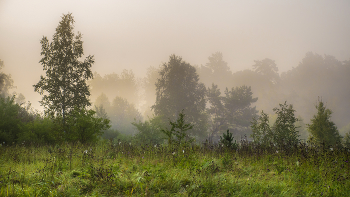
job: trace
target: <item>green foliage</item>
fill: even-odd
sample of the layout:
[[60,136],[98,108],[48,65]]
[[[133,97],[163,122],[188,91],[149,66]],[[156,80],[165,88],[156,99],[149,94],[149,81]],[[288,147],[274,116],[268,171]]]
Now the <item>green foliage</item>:
[[193,126],[191,123],[185,124],[185,115],[182,110],[182,112],[179,115],[179,116],[175,122],[169,120],[170,126],[171,124],[171,129],[161,129],[162,132],[167,136],[168,142],[169,147],[172,147],[173,143],[174,142],[175,142],[177,146],[187,145],[195,140],[189,136],[186,132],[187,131],[193,128]]
[[10,144],[16,142],[18,137],[21,132],[24,125],[19,117],[19,114],[21,107],[17,104],[14,102],[15,96],[11,96],[13,97],[8,97],[6,98],[0,97],[0,142],[5,142],[6,144]]
[[315,143],[323,143],[327,146],[330,146],[341,145],[341,137],[334,122],[330,120],[332,112],[332,111],[328,109],[327,110],[322,101],[319,101],[317,106],[315,107],[318,111],[316,115],[315,114],[312,120],[311,118],[311,124],[308,124],[308,130],[312,136]]
[[35,117],[37,118],[33,121],[27,123],[25,128],[25,132],[22,133],[19,137],[18,141],[21,142],[26,142],[26,144],[30,143],[31,144],[41,145],[48,144],[54,144],[59,142],[60,140],[59,141],[60,132],[58,132],[60,127],[60,125],[49,117]]
[[253,138],[254,142],[264,146],[269,146],[273,141],[273,136],[271,128],[269,124],[269,116],[265,113],[262,111],[261,110],[261,114],[258,118],[254,117],[251,124],[252,132],[253,132],[251,136]]
[[291,147],[298,144],[298,134],[299,132],[294,124],[298,121],[294,114],[295,110],[294,110],[292,105],[287,105],[286,102],[283,104],[279,104],[280,108],[274,108],[273,110],[278,116],[272,128],[273,135],[273,139],[277,146],[286,148]]
[[260,118],[254,118],[251,123],[251,127],[253,132],[252,137],[255,143],[259,144],[265,147],[269,146],[272,143],[279,147],[283,149],[287,149],[292,147],[298,144],[298,131],[295,125],[298,119],[294,115],[295,110],[294,110],[292,105],[287,105],[286,102],[283,104],[279,104],[280,108],[273,108],[277,116],[276,120],[272,127],[270,126],[269,121],[269,116],[262,111]]
[[102,136],[104,138],[109,140],[113,140],[116,139],[122,135],[118,130],[114,129],[110,129],[112,128],[105,130],[104,129]]
[[69,141],[74,142],[79,141],[82,143],[92,142],[96,142],[99,138],[98,137],[102,135],[102,131],[110,128],[109,124],[110,120],[102,118],[97,117],[95,116],[96,112],[92,110],[88,110],[75,108],[70,114],[67,118],[66,122],[68,126],[66,132],[65,136],[67,141]]
[[[62,114],[64,119],[66,112],[69,112],[76,107],[80,108],[84,108],[91,105],[89,99],[90,94],[88,85],[86,83],[87,79],[92,79],[93,75],[90,69],[94,61],[94,56],[88,56],[83,62],[78,60],[83,56],[82,36],[79,32],[76,36],[73,31],[74,27],[74,20],[72,14],[67,14],[62,16],[62,19],[56,29],[52,43],[44,36],[41,41],[42,48],[41,55],[44,57],[39,61],[43,66],[43,70],[46,71],[46,76],[42,76],[37,84],[34,85],[35,91],[43,95],[42,99],[40,102],[45,108],[47,113],[54,115],[58,115]],[[47,92],[49,94],[43,94]]]
[[224,146],[228,148],[237,149],[238,145],[235,140],[234,144],[233,142],[234,136],[233,138],[232,133],[228,132],[230,131],[228,129],[226,135],[224,132],[222,137],[221,135],[220,137],[220,141]]
[[164,121],[169,118],[173,122],[182,109],[186,114],[186,121],[193,124],[193,128],[190,132],[193,136],[203,137],[205,136],[207,117],[205,114],[206,100],[205,98],[206,94],[206,89],[203,83],[199,83],[199,77],[194,67],[183,61],[181,57],[171,55],[168,63],[164,63],[160,72],[160,77],[156,84],[156,102],[152,107],[156,116],[160,116],[164,117]]
[[138,132],[134,137],[137,143],[145,145],[146,144],[150,145],[161,144],[164,140],[164,135],[161,128],[163,128],[166,126],[163,121],[161,117],[155,117],[147,121],[143,122],[139,121],[138,123],[134,122],[133,125],[137,128]]

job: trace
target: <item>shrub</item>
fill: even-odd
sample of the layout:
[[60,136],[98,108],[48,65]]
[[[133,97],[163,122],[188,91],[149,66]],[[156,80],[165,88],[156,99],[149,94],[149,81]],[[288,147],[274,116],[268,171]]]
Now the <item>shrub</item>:
[[82,143],[91,142],[95,142],[97,141],[99,136],[101,136],[103,132],[102,131],[107,129],[110,128],[109,122],[111,122],[107,119],[95,117],[95,111],[91,110],[81,109],[75,108],[67,117],[66,121],[67,127],[66,125],[67,131],[64,131],[66,140],[71,141],[79,141]]
[[287,105],[286,102],[283,104],[279,104],[280,108],[274,108],[273,110],[278,116],[272,128],[273,138],[274,142],[277,146],[286,148],[290,148],[290,147],[298,144],[298,139],[299,135],[298,134],[299,132],[294,124],[298,121],[294,114],[295,110],[294,110],[292,105]]
[[136,122],[132,123],[137,129],[139,131],[135,136],[135,140],[136,140],[138,144],[161,144],[164,140],[164,135],[161,130],[161,128],[165,126],[160,116],[157,116],[148,121],[143,122],[139,121],[137,124]]
[[251,136],[253,139],[255,144],[256,143],[262,145],[266,147],[270,145],[270,144],[273,140],[272,135],[272,131],[270,126],[269,125],[269,116],[262,111],[260,116],[257,118],[254,117],[252,123],[251,121],[251,126],[253,134]]
[[6,98],[0,97],[0,142],[5,142],[6,144],[10,144],[16,142],[18,137],[21,132],[23,127],[23,123],[21,121],[19,117],[19,113],[21,109],[19,105],[15,103],[14,98],[15,100],[15,96],[11,96],[13,97],[8,97]]
[[220,137],[220,141],[224,146],[228,148],[237,149],[238,145],[235,140],[234,144],[233,142],[233,138],[235,138],[231,135],[233,134],[229,132],[229,131],[228,129],[226,135],[224,132],[222,137],[221,135]]
[[19,142],[28,142],[38,144],[53,144],[58,142],[59,140],[59,136],[58,138],[59,133],[57,132],[59,127],[53,120],[47,117],[41,118],[42,117],[37,117],[34,121],[30,122],[28,122],[25,126],[25,130],[18,139]]
[[191,123],[185,124],[185,120],[184,119],[185,115],[182,109],[182,111],[176,121],[177,122],[173,122],[169,120],[170,126],[171,124],[171,129],[161,129],[161,130],[166,136],[168,140],[168,145],[171,147],[174,141],[176,144],[177,145],[186,145],[194,141],[194,138],[193,138],[186,134],[186,130],[187,131],[193,128],[193,126]]

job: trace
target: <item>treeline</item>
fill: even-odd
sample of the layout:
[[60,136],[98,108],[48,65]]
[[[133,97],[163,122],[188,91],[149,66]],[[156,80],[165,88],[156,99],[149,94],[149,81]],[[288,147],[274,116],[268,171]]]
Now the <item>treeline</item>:
[[[327,55],[323,56],[308,52],[298,66],[285,73],[279,74],[275,61],[268,59],[254,62],[251,69],[240,71],[233,73],[228,65],[224,60],[222,53],[218,52],[208,58],[208,63],[201,66],[194,66],[199,79],[197,84],[204,84],[205,90],[205,107],[201,108],[207,117],[206,121],[201,122],[207,124],[205,135],[217,135],[215,139],[229,128],[236,138],[246,135],[249,139],[251,133],[250,122],[257,112],[262,110],[269,115],[271,127],[277,117],[272,109],[286,101],[293,104],[298,119],[297,124],[299,132],[299,139],[307,140],[310,134],[306,125],[317,111],[315,107],[319,99],[325,101],[325,105],[333,111],[333,121],[339,126],[342,137],[350,130],[349,113],[348,108],[350,96],[347,84],[350,82],[347,76],[350,72],[350,65],[349,61],[340,62],[333,57]],[[136,79],[131,71],[124,71],[117,80],[111,80],[113,76],[120,76],[116,74],[101,76],[90,81],[92,96],[104,94],[109,95],[121,91],[117,95],[127,100],[143,115],[143,119],[157,115],[152,107],[157,103],[157,85],[159,81],[165,77],[163,70],[167,64],[157,67],[150,67],[145,78],[141,79]],[[240,102],[232,100],[235,94],[246,94],[245,98]],[[127,83],[129,88],[115,88],[117,83],[121,85]],[[172,105],[181,100],[175,93]],[[99,107],[103,106],[101,99],[97,99],[95,103]],[[181,93],[181,82],[173,82],[177,87]],[[187,107],[181,106],[173,112],[178,112]],[[131,130],[123,133],[136,133]],[[134,121],[129,119],[128,126]],[[252,97],[246,98],[249,92]],[[242,103],[241,109],[237,108]],[[242,104],[243,100],[247,103]]]
[[[102,137],[112,140],[122,140],[139,144],[156,144],[169,143],[174,140],[179,142],[189,140],[219,142],[220,137],[229,130],[226,136],[232,133],[235,140],[244,137],[266,145],[292,143],[301,139],[310,140],[318,143],[325,142],[330,145],[348,144],[350,127],[348,107],[350,94],[348,88],[350,69],[350,61],[340,62],[331,56],[308,53],[298,66],[287,72],[279,74],[275,60],[267,59],[255,61],[251,69],[233,73],[220,52],[212,54],[205,65],[194,66],[175,55],[169,56],[169,61],[158,67],[150,67],[144,79],[137,79],[131,70],[125,70],[120,74],[113,73],[103,76],[91,72],[91,68],[94,63],[94,56],[88,56],[82,62],[83,51],[81,34],[74,35],[74,19],[70,13],[62,17],[51,42],[45,36],[41,41],[42,49],[40,62],[46,74],[40,77],[39,83],[33,85],[35,91],[43,95],[41,103],[45,108],[43,115],[30,109],[30,105],[23,103],[23,96],[11,96],[8,92],[13,83],[10,76],[3,73],[0,74],[1,106],[0,140],[6,144],[21,143],[51,144],[66,142],[79,142],[86,143],[95,142]],[[324,106],[334,110],[334,124],[330,118],[332,112]],[[313,127],[317,118],[318,126],[325,122],[325,126]],[[342,127],[340,133],[335,125]],[[284,117],[285,112],[291,116]]]

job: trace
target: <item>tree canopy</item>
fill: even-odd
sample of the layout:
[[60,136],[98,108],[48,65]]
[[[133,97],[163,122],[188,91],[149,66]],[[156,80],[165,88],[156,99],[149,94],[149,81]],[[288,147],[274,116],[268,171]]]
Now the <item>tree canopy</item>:
[[41,54],[43,56],[40,62],[43,66],[43,70],[46,72],[46,76],[41,76],[39,82],[34,85],[35,91],[43,95],[42,99],[40,102],[45,108],[46,112],[52,115],[58,115],[63,114],[63,118],[66,112],[68,112],[74,109],[74,107],[83,108],[91,105],[89,100],[90,92],[86,81],[94,76],[91,71],[91,67],[94,62],[94,56],[87,56],[84,61],[78,61],[84,55],[82,37],[81,33],[74,35],[74,19],[71,13],[63,15],[51,42],[44,36],[40,42],[42,47]]

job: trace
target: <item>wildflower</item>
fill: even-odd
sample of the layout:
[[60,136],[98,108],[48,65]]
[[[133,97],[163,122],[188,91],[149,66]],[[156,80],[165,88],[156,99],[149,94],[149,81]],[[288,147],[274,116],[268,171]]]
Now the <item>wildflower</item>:
[[175,155],[175,152],[173,152],[172,155]]
[[333,148],[330,148],[331,151],[333,151]]
[[296,165],[299,166],[299,161],[298,162],[297,160]]
[[155,144],[154,146],[156,149],[157,145],[157,144]]
[[276,150],[276,153],[278,153],[278,150]]
[[121,143],[122,142],[119,142],[119,146]]
[[88,150],[86,150],[82,153],[87,154],[88,152]]
[[184,154],[184,149],[183,152]]

